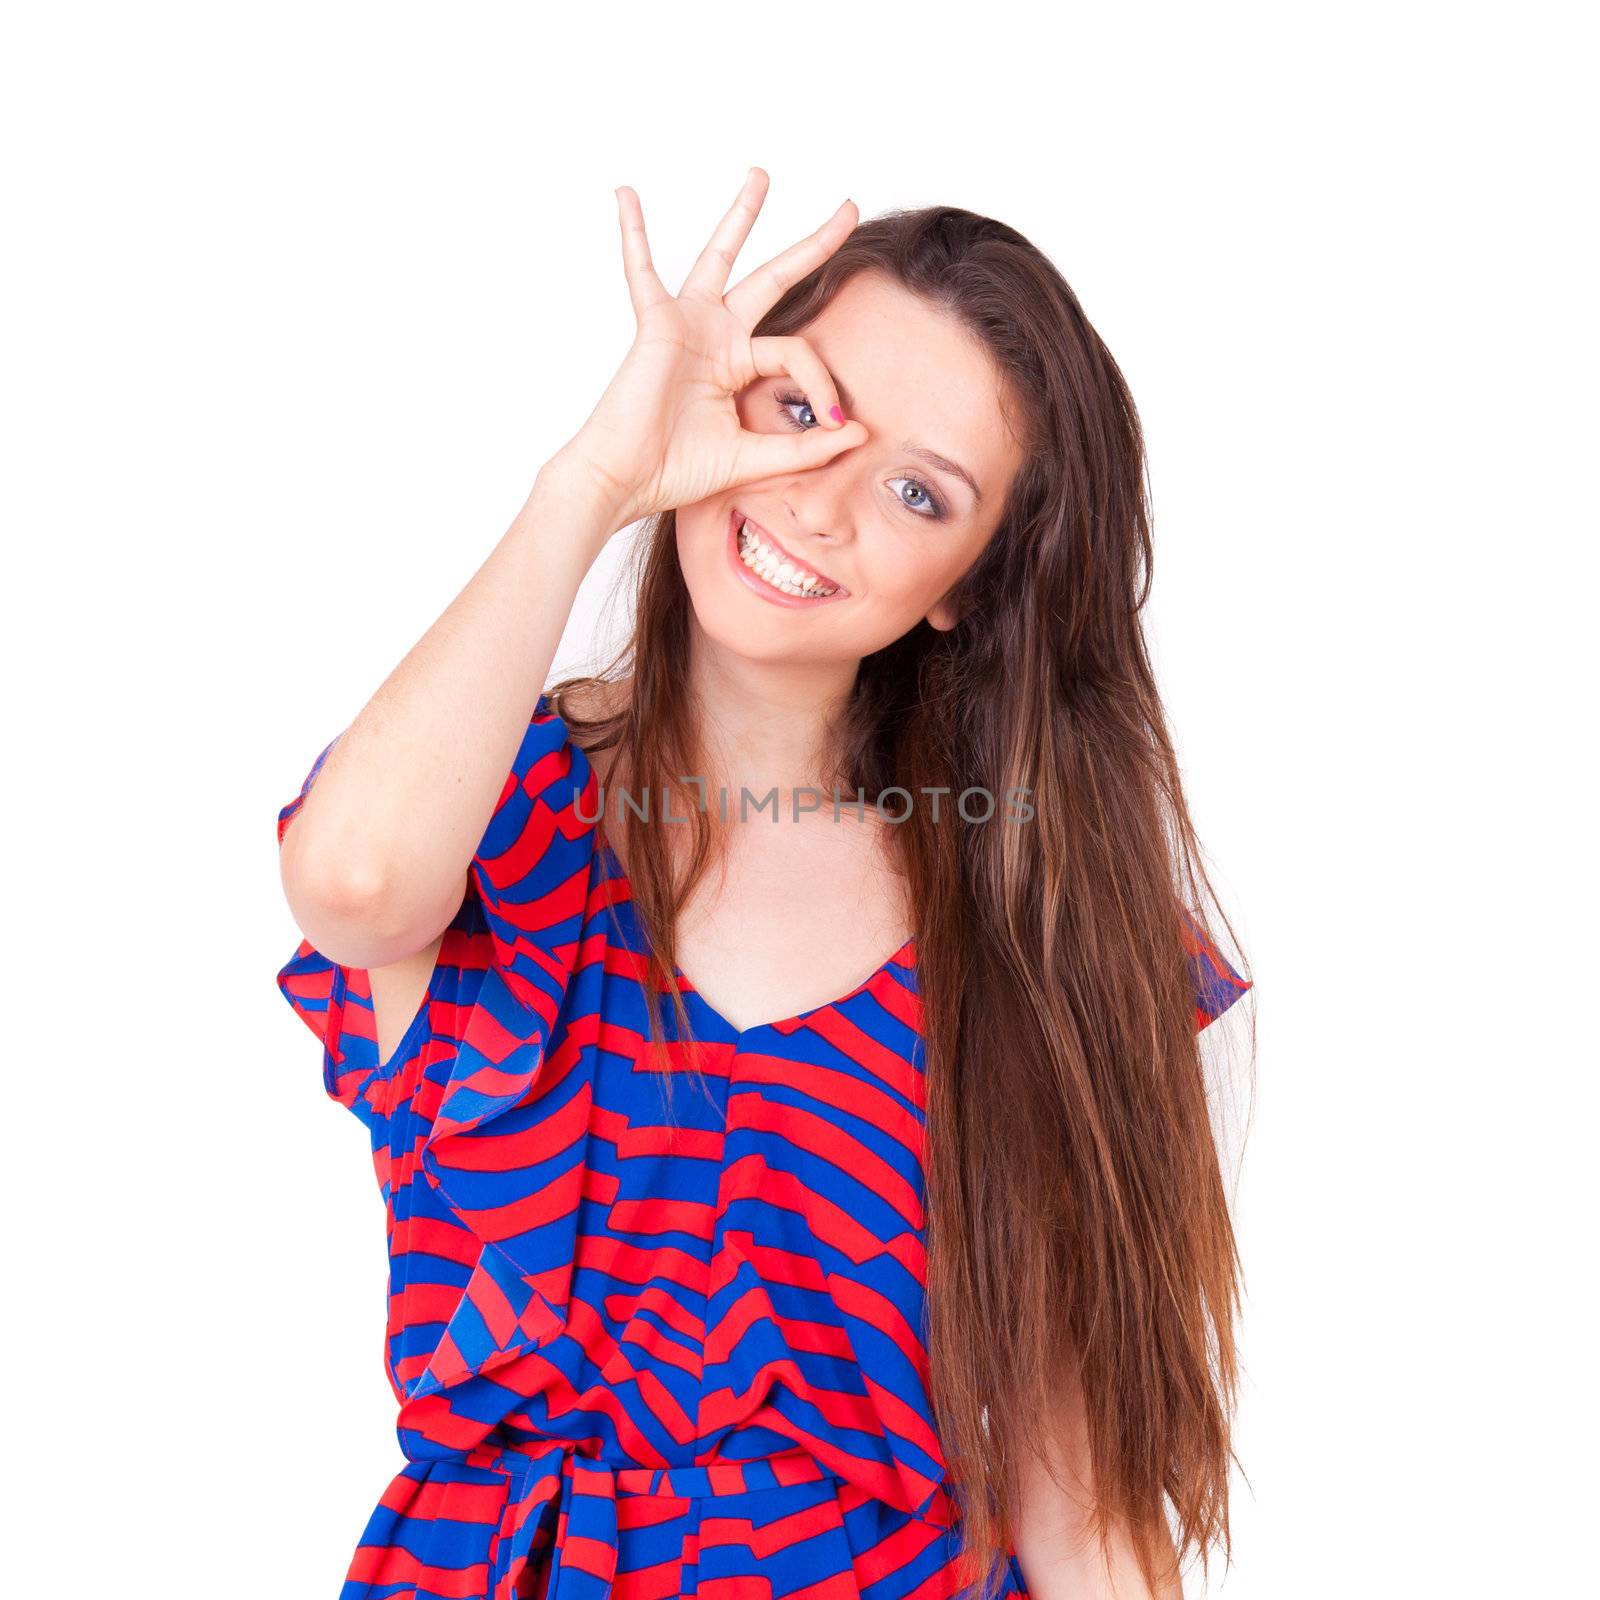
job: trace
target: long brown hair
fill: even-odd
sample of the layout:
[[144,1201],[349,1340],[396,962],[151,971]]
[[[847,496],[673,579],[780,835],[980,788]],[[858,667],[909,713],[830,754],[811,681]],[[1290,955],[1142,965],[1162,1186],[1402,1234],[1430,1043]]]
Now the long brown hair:
[[[873,217],[771,309],[756,334],[800,333],[855,272],[876,270],[962,321],[992,352],[1024,454],[997,532],[953,592],[962,620],[946,632],[923,623],[863,661],[835,735],[842,786],[874,797],[891,787],[1029,791],[1038,812],[1030,827],[968,826],[916,806],[894,830],[916,909],[917,984],[923,1005],[926,1112],[924,1158],[930,1400],[964,1531],[967,1581],[994,1582],[1014,1535],[1023,1460],[1050,1453],[1047,1435],[1068,1391],[1082,1398],[1099,1534],[1124,1521],[1152,1586],[1161,1575],[1164,1518],[1180,1553],[1226,1548],[1239,1269],[1199,1046],[1181,906],[1207,938],[1225,927],[1192,826],[1141,626],[1152,562],[1141,424],[1123,376],[1060,273],[1015,229],[962,209],[934,206]],[[581,742],[611,749],[632,793],[675,793],[695,824],[687,867],[669,861],[662,830],[621,818],[635,908],[685,1038],[689,1027],[673,981],[675,917],[717,849],[711,822],[674,775],[706,770],[686,685],[691,616],[669,510],[646,525],[631,640],[601,676],[629,675],[631,691],[615,714],[586,720],[570,707],[571,678],[551,691]]]

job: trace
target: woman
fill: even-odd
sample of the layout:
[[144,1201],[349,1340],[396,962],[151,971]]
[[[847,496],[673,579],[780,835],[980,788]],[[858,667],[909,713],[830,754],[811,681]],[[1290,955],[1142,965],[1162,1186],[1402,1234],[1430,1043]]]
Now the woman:
[[[278,819],[285,891],[305,938],[278,981],[323,1044],[326,1088],[367,1123],[390,1222],[389,1370],[406,1461],[362,1536],[344,1595],[745,1595],[1178,1594],[1177,1556],[1225,1542],[1236,1262],[1195,1033],[1247,988],[1206,933],[1207,890],[1139,626],[1150,557],[1138,419],[1119,372],[1057,272],[1015,231],[967,212],[937,207],[858,222],[853,205],[728,290],[727,279],[767,188],[756,168],[675,298],[655,276],[634,191],[617,191],[636,340],[586,424],[541,470],[525,508],[470,583],[314,766]],[[632,643],[603,673],[541,692],[579,584],[607,538],[649,517]]]

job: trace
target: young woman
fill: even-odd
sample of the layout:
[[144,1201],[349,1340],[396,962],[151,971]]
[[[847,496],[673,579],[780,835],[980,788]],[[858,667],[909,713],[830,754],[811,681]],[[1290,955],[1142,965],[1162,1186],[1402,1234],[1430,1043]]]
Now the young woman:
[[[1178,1556],[1226,1543],[1236,1261],[1196,1033],[1249,986],[1224,959],[1139,623],[1151,558],[1138,419],[1120,373],[1057,271],[1013,229],[943,206],[859,221],[849,201],[815,233],[726,287],[767,185],[755,168],[675,297],[655,276],[636,194],[619,189],[623,262],[638,326],[629,354],[582,429],[543,466],[525,506],[478,573],[313,767],[278,819],[284,888],[304,938],[278,982],[323,1043],[326,1089],[367,1123],[387,1213],[392,1284],[386,1356],[406,1462],[369,1520],[344,1597],[867,1596],[1179,1594]],[[544,688],[579,583],[612,533],[648,517],[632,642],[602,673]]]

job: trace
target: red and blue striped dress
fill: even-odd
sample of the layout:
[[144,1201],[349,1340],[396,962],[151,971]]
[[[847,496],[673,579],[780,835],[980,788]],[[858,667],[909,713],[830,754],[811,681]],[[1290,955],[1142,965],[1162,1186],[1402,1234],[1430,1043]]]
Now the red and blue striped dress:
[[[423,1002],[388,1061],[380,1061],[367,973],[333,964],[304,940],[277,976],[281,993],[322,1042],[325,1090],[366,1124],[387,1219],[390,1271],[386,1357],[404,1463],[367,1521],[340,1600],[604,1600],[933,1599],[954,1593],[958,1527],[931,1415],[923,1338],[922,1051],[913,941],[847,995],[792,1017],[739,1031],[710,1008],[679,973],[710,1096],[686,1066],[664,1107],[659,1070],[645,1068],[644,949],[621,864],[596,827],[598,785],[586,756],[542,695],[470,871],[468,894],[444,938]],[[1224,1010],[1247,985],[1210,951],[1194,955],[1198,1026]],[[280,843],[333,744],[329,743],[277,821]],[[1027,1593],[1014,1556],[1003,1594]]]

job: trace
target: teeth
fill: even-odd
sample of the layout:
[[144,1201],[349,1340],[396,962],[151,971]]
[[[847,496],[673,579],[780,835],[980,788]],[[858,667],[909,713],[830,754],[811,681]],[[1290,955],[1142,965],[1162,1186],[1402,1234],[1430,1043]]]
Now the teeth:
[[738,536],[738,547],[741,561],[780,591],[801,597],[820,598],[837,592],[837,588],[828,586],[799,569],[773,549],[762,542],[746,521],[741,524]]

